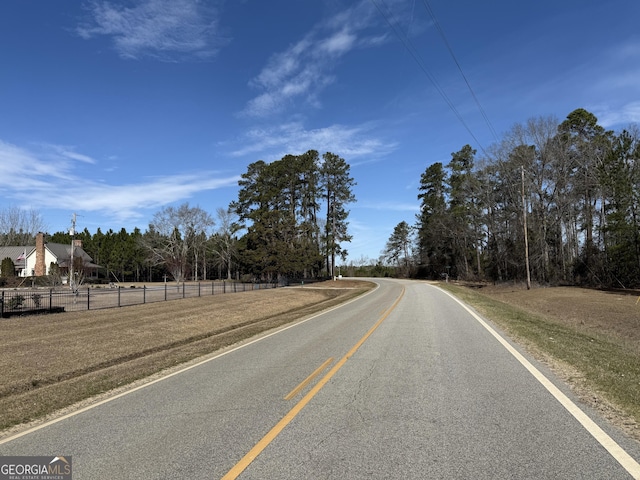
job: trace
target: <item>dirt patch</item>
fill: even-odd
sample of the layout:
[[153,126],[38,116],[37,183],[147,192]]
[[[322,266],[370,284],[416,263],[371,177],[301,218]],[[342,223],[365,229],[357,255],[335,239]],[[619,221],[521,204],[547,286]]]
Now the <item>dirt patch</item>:
[[[272,289],[172,301],[105,310],[0,319],[0,429],[41,418],[75,403],[147,377],[153,374],[219,350],[266,331],[297,320],[352,298],[373,287],[370,282],[339,281],[313,284],[313,288],[307,287]],[[0,436],[8,435],[6,429]]]

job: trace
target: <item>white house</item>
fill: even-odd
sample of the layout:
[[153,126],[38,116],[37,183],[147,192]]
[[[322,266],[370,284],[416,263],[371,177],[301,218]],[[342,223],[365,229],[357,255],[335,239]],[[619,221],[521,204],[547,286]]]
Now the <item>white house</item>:
[[93,259],[83,250],[81,240],[75,240],[73,249],[70,245],[44,242],[44,233],[39,233],[36,237],[36,246],[22,246],[0,247],[0,261],[8,257],[12,259],[16,268],[16,272],[20,277],[41,276],[50,274],[50,264],[57,264],[62,275],[67,275],[73,254],[75,265],[80,257],[83,270],[88,277],[96,277],[100,266],[93,263]]

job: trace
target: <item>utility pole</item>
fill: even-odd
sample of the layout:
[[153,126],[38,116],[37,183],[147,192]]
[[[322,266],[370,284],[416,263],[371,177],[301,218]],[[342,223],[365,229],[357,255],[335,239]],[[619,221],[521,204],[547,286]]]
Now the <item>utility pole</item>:
[[521,189],[523,209],[524,240],[525,246],[525,260],[527,280],[527,290],[530,290],[531,286],[529,256],[527,224],[527,209],[525,199],[524,174],[524,168],[525,167],[521,166]]
[[76,291],[74,265],[75,236],[76,220],[77,215],[73,212],[72,219],[72,225],[70,230],[71,240],[70,260],[69,271],[69,283],[70,289],[74,292]]
[[336,238],[335,212],[335,198],[332,207],[332,232],[331,255],[331,276],[335,281],[335,274],[334,276],[335,268],[335,260]]

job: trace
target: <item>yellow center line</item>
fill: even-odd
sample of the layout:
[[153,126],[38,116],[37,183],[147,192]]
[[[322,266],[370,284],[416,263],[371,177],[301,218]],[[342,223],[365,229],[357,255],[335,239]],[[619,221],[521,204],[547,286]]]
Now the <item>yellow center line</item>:
[[405,291],[404,286],[401,293],[394,303],[382,316],[376,323],[349,351],[286,415],[221,479],[224,480],[232,480],[237,478],[255,459],[279,434],[297,415],[336,373],[380,325],[396,307],[404,295]]
[[314,379],[318,375],[331,363],[332,363],[335,358],[331,357],[327,360],[310,375],[302,382],[288,394],[284,398],[285,400],[289,400],[294,397]]

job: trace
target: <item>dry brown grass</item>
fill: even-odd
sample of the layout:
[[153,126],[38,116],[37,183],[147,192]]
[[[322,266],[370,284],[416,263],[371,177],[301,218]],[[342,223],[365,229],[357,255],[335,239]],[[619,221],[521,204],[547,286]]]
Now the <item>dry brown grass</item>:
[[372,287],[370,283],[345,281],[327,282],[310,287],[261,290],[242,293],[203,297],[105,310],[13,318],[0,320],[0,429],[39,418],[79,401],[148,376],[154,373],[223,348],[270,329],[278,327],[357,296]]
[[479,289],[481,293],[539,315],[544,316],[552,321],[575,328],[583,332],[615,338],[633,349],[640,349],[640,305],[638,291],[604,291],[571,287],[536,288],[528,290],[522,286],[504,286],[489,286]]

